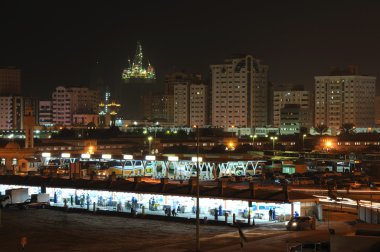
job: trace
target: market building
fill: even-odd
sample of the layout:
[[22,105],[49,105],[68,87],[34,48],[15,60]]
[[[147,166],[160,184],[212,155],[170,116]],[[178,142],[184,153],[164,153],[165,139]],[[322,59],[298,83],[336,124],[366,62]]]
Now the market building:
[[[105,209],[113,211],[130,212],[132,207],[139,213],[157,212],[163,214],[166,208],[174,209],[179,215],[190,216],[195,213],[196,191],[196,180],[191,180],[181,183],[173,183],[164,178],[158,183],[137,176],[133,181],[123,180],[111,180],[99,181],[78,179],[74,180],[55,178],[8,176],[1,176],[0,181],[0,192],[4,193],[6,189],[25,187],[29,188],[29,194],[44,192],[49,193],[53,204],[62,206],[66,203],[70,206],[79,205],[83,208],[93,206],[99,209]],[[200,183],[200,213],[202,217],[212,218],[217,210],[219,216],[227,217],[230,221],[237,220],[250,223],[252,219],[269,220],[274,217],[269,215],[269,210],[276,211],[275,221],[288,221],[296,212],[302,215],[315,216],[321,219],[321,210],[317,198],[306,194],[294,191],[286,186],[273,189],[261,188],[254,182],[247,183],[245,188],[235,187],[227,181],[219,181],[212,185]]]

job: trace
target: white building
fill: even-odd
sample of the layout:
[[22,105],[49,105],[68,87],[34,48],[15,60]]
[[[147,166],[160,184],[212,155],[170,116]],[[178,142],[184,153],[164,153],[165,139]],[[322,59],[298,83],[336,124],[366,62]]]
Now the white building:
[[355,127],[373,127],[375,123],[375,97],[376,77],[358,75],[356,73],[351,75],[317,76],[315,78],[315,125],[323,124],[331,128],[333,132],[339,130],[343,124],[350,123],[354,124]]
[[268,66],[261,64],[260,60],[256,59],[250,55],[249,55],[226,60],[224,64],[211,65],[212,81],[212,89],[211,122],[212,126],[226,128],[233,127],[262,127],[267,125],[268,119],[268,80],[267,76],[268,70]]
[[297,90],[287,89],[289,90],[274,91],[273,104],[273,127],[280,127],[281,121],[280,122],[281,114],[281,109],[282,109],[287,105],[299,105],[300,110],[301,109],[311,109],[312,102],[311,100],[310,93],[309,91],[301,90]]
[[204,127],[207,123],[207,86],[203,84],[192,84],[184,83],[182,84],[175,84],[174,87],[174,125],[181,126],[188,126],[197,125],[200,127]]
[[19,96],[0,96],[0,129],[3,130],[20,130],[24,129],[24,101],[23,97]]
[[87,88],[75,87],[70,87],[58,86],[52,95],[52,121],[54,125],[70,126],[73,122],[73,114],[80,113],[93,114],[97,114],[98,106],[100,99],[98,91],[92,90]]

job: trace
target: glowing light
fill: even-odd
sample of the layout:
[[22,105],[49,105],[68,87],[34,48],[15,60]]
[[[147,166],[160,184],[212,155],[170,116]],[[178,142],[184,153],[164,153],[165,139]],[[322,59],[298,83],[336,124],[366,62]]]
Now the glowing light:
[[169,156],[168,159],[168,161],[178,161],[179,159],[179,157],[177,156]]
[[325,145],[327,148],[331,148],[332,146],[332,142],[331,141],[327,141],[326,140]]
[[71,154],[69,153],[62,153],[61,156],[63,158],[70,158],[71,156]]
[[132,65],[131,65],[129,60],[129,64],[128,68],[124,69],[122,73],[122,78],[125,82],[131,79],[152,79],[150,80],[156,79],[155,71],[153,67],[154,66],[151,66],[149,62],[147,67],[146,69],[143,65],[143,56],[141,43],[137,42],[137,45],[135,57],[133,61]]
[[45,158],[50,157],[51,157],[51,153],[49,152],[44,152],[40,155]]
[[133,160],[133,155],[124,154],[123,157],[123,159],[128,160]]
[[102,159],[111,159],[112,157],[112,155],[110,154],[102,154]]
[[84,159],[88,159],[92,156],[88,153],[84,153],[86,154],[81,154],[81,158]]
[[89,146],[88,151],[89,154],[94,154],[94,147],[93,146]]
[[145,160],[150,161],[152,161],[156,160],[156,156],[152,155],[147,155],[145,158]]
[[201,162],[203,161],[203,158],[202,157],[198,157],[198,159],[197,161],[197,157],[192,157],[192,162],[198,162],[196,161]]

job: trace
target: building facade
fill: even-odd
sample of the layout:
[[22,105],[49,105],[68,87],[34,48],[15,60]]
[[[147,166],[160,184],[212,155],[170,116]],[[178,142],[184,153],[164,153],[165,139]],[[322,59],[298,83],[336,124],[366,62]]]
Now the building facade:
[[212,126],[217,127],[229,128],[233,126],[236,127],[262,127],[267,125],[268,119],[268,66],[264,65],[257,59],[250,55],[246,55],[226,60],[224,64],[211,65],[212,80],[211,91],[212,102],[211,109],[211,122]]
[[0,68],[0,95],[4,96],[11,95],[20,95],[21,91],[21,74],[20,70],[15,68],[10,67],[8,68]]
[[380,125],[380,96],[376,96],[375,99],[375,121],[376,125]]
[[48,100],[42,100],[44,101],[39,101],[39,125],[48,127],[53,126],[52,115],[52,101]]
[[173,112],[174,110],[173,95],[169,94],[155,94],[150,97],[152,97],[150,105],[151,105],[151,117],[146,119],[156,121],[165,122],[169,122],[169,123],[173,122]]
[[99,92],[91,89],[78,87],[70,87],[58,86],[52,95],[52,121],[54,125],[68,126],[72,125],[73,121],[73,114],[80,113],[93,114],[97,114],[99,102],[100,102]]
[[0,129],[3,130],[22,130],[24,127],[24,98],[21,96],[0,96]]
[[199,127],[204,127],[208,123],[207,118],[208,118],[207,99],[208,92],[207,91],[207,85],[201,84],[190,84],[185,83],[174,85],[174,124],[178,126],[186,126],[191,127],[192,125],[196,125]]
[[315,125],[323,124],[335,131],[339,130],[343,124],[351,123],[356,127],[373,127],[375,123],[375,97],[376,77],[359,75],[355,71],[353,75],[350,71],[349,73],[341,73],[340,75],[322,76],[315,76]]
[[282,108],[280,110],[280,127],[279,125],[281,135],[287,135],[291,134],[300,133],[302,127],[309,129],[311,126],[312,128],[313,114],[309,108],[303,108],[298,104],[287,104]]
[[[278,90],[274,91],[273,104],[273,127],[280,127],[281,123],[281,111],[285,106],[290,104],[295,105],[299,105],[299,108],[306,109],[312,113],[312,101],[311,96],[309,91],[302,90],[301,88],[285,88],[282,90]],[[313,126],[312,121],[311,121],[309,126]]]

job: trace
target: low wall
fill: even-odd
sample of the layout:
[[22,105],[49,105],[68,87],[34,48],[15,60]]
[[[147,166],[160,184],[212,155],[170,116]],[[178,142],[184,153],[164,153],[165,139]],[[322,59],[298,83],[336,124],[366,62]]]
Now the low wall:
[[363,206],[359,206],[358,211],[358,219],[359,219],[364,222],[372,224],[380,224],[380,210],[376,208],[365,207]]

